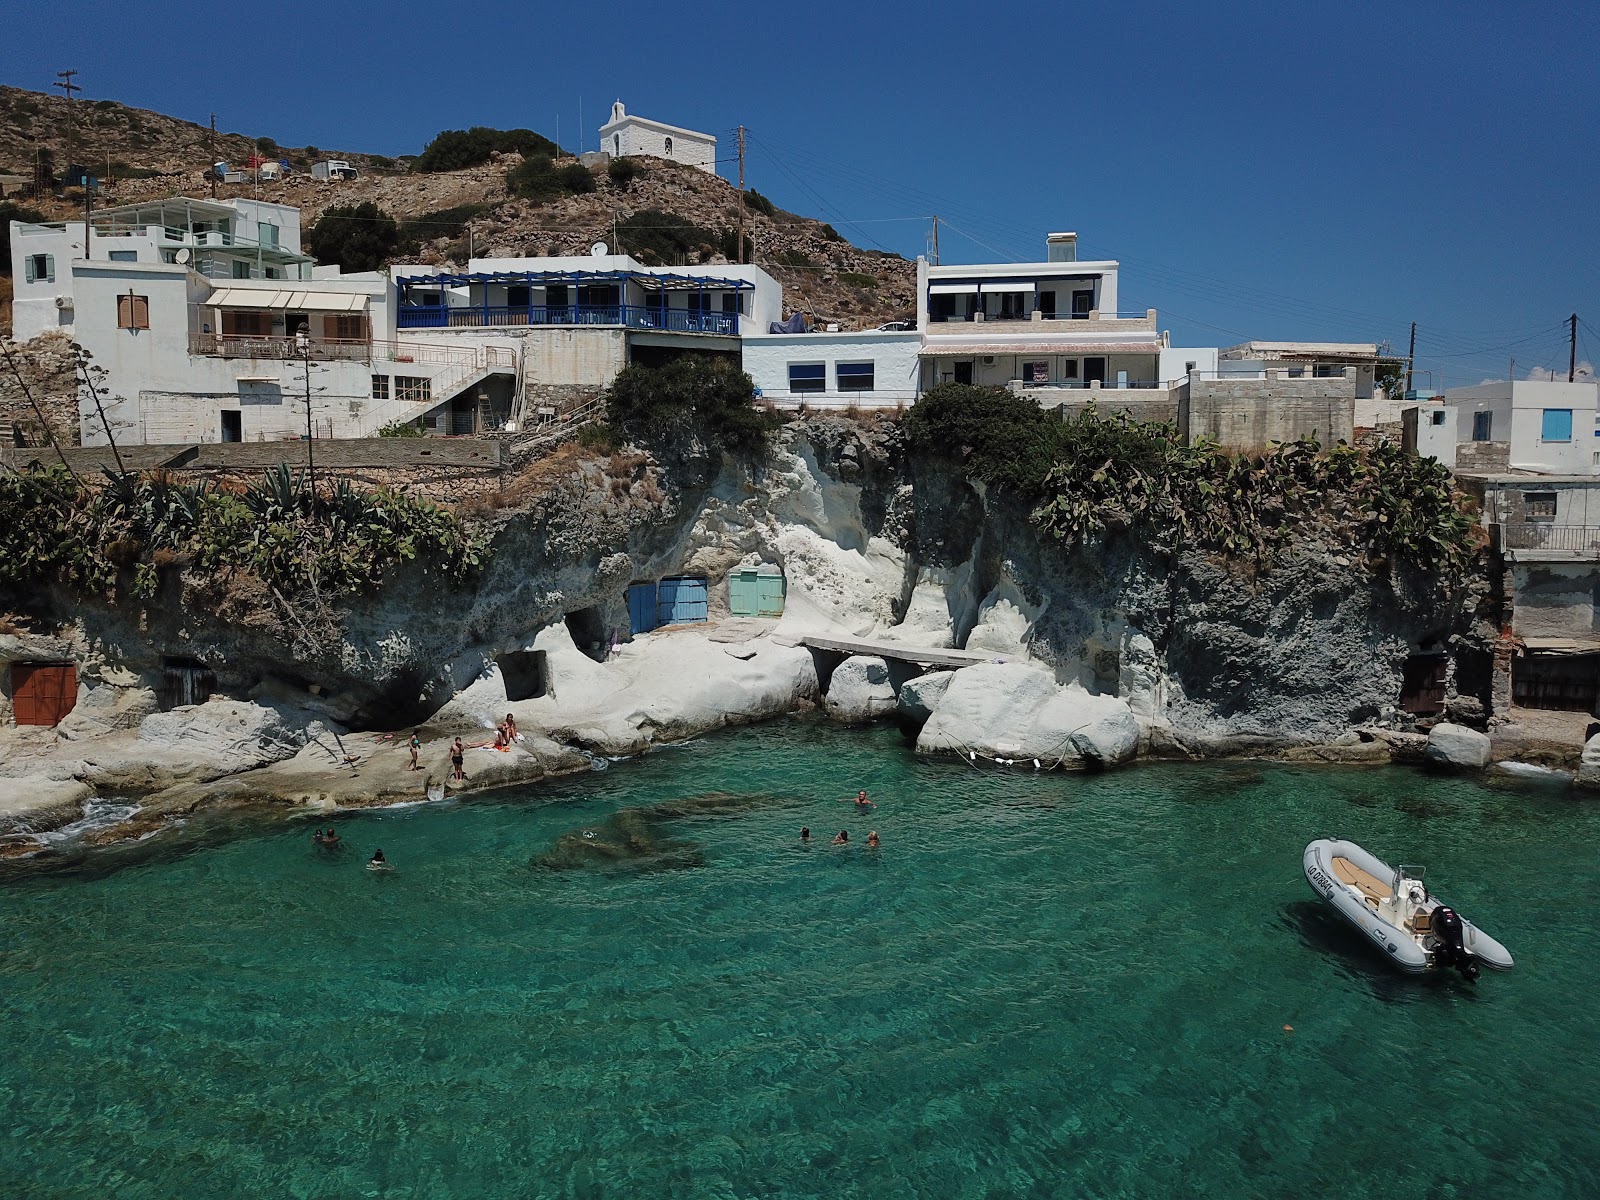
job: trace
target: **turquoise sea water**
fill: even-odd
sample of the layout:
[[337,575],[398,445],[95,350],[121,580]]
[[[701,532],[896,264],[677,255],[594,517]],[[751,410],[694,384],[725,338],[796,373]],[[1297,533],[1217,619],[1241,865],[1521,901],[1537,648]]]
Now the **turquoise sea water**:
[[[11,868],[0,884],[0,1197],[1016,1196],[1591,1196],[1600,1194],[1600,960],[1596,954],[1598,809],[1560,790],[1429,778],[1407,771],[1162,764],[1101,775],[1017,774],[914,759],[894,731],[851,732],[799,720],[724,735],[562,783],[454,804],[357,815],[340,822],[350,851],[330,858],[309,844],[313,824],[194,822],[175,839],[90,858],[51,873]],[[1298,867],[1305,841],[1335,832],[1429,869],[1434,889],[1503,940],[1519,969],[1478,983],[1400,978],[1313,900]],[[646,857],[553,869],[537,860],[562,848],[638,836]],[[662,821],[614,813],[715,792],[735,797]],[[837,800],[860,786],[879,801],[865,819]],[[398,869],[378,876],[361,863],[379,845]]]

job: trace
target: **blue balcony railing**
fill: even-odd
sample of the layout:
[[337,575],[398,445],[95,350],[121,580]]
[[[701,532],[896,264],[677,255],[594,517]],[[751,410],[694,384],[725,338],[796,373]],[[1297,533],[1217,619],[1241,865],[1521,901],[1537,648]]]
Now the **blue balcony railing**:
[[734,335],[739,334],[739,314],[629,305],[503,306],[406,306],[398,308],[397,327],[403,329],[539,326],[624,326],[631,329]]

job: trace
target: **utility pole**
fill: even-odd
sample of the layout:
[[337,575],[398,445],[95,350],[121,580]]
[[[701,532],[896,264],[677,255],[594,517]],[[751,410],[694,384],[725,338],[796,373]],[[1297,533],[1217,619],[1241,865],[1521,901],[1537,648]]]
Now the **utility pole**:
[[67,140],[69,160],[75,157],[77,151],[76,126],[77,122],[75,109],[72,103],[74,93],[84,89],[72,82],[73,77],[79,73],[75,68],[56,72],[57,80],[51,86],[62,89],[69,103]]
[[216,128],[215,113],[211,112],[210,118],[209,155],[211,159],[211,194],[214,200],[217,196],[217,181],[215,168],[216,160]]
[[932,249],[933,265],[939,265],[939,217],[935,214],[932,218]]
[[85,171],[83,178],[85,207],[84,224],[84,259],[88,260],[92,257],[91,250],[91,217],[92,195],[91,179]]
[[1405,392],[1409,395],[1413,390],[1413,377],[1416,334],[1417,325],[1413,320],[1411,324],[1405,384]]
[[1568,383],[1575,382],[1577,326],[1578,318],[1577,314],[1573,313],[1569,319],[1569,368]]
[[745,251],[745,177],[746,129],[741,124],[737,129],[739,174],[737,260],[741,264],[747,261]]
[[52,86],[62,89],[69,103],[68,116],[68,134],[69,158],[76,157],[77,149],[77,123],[75,107],[71,104],[75,93],[84,89],[72,82],[74,76],[80,72],[75,69],[56,72],[57,80]]

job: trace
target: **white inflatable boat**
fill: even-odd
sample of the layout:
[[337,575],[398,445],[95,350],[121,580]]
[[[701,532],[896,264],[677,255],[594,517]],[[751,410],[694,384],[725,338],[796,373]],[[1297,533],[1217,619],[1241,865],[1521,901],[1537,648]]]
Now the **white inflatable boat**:
[[1500,972],[1513,969],[1513,959],[1502,945],[1430,894],[1423,880],[1424,868],[1402,864],[1397,870],[1351,841],[1321,838],[1307,845],[1302,859],[1306,877],[1313,889],[1370,939],[1395,966],[1412,974],[1456,967],[1466,979],[1476,980],[1480,965]]

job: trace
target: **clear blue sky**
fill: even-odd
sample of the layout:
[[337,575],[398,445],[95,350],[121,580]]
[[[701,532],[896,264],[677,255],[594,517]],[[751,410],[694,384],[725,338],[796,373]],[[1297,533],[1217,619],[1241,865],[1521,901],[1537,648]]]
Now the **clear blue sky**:
[[1040,258],[1047,230],[1076,229],[1086,252],[1122,260],[1122,309],[1156,308],[1179,344],[1228,344],[1246,337],[1390,340],[1404,354],[1409,320],[1419,321],[1418,366],[1456,384],[1538,366],[1566,368],[1565,316],[1583,315],[1579,359],[1600,359],[1600,3],[1448,2],[991,4],[935,2],[706,5],[281,1],[245,9],[160,2],[7,0],[0,81],[43,90],[57,68],[78,67],[86,95],[141,106],[285,143],[396,154],[417,151],[440,128],[529,126],[574,145],[580,112],[589,148],[614,97],[639,114],[718,134],[729,157],[736,124],[750,129],[749,182],[785,208],[829,220],[854,241],[913,255],[925,251],[929,215],[941,215],[944,262]]

